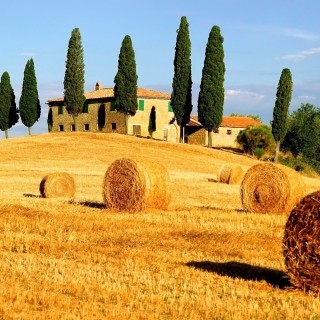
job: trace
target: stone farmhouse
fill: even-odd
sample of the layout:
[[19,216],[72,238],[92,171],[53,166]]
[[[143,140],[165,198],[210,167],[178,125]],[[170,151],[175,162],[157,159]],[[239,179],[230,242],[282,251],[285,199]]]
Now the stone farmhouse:
[[[149,136],[148,130],[150,114],[152,107],[155,107],[156,115],[156,130],[153,134],[153,138],[175,142],[178,140],[178,135],[179,131],[177,125],[173,123],[174,114],[170,102],[171,94],[164,93],[147,89],[137,88],[138,104],[138,109],[135,115],[128,120],[128,134],[145,137]],[[115,110],[114,95],[113,88],[102,88],[100,83],[97,82],[94,91],[87,92],[84,94],[86,98],[83,111],[78,117],[78,131],[110,133],[125,133],[125,118],[123,114]],[[75,129],[73,117],[67,111],[64,102],[64,98],[54,98],[46,102],[49,108],[49,112],[52,112],[52,127],[51,132],[69,132]]]
[[[138,109],[135,115],[128,120],[128,134],[144,137],[150,136],[148,130],[150,115],[152,107],[155,107],[156,115],[156,130],[153,134],[153,138],[173,142],[178,142],[180,129],[174,120],[174,115],[170,101],[172,95],[152,90],[137,87]],[[88,132],[115,133],[125,134],[125,118],[123,114],[115,110],[115,101],[113,88],[102,88],[100,82],[97,82],[94,90],[84,94],[86,98],[83,111],[78,117],[78,131]],[[238,133],[249,125],[254,125],[258,126],[262,124],[250,117],[232,117],[224,116],[220,127],[217,132],[213,132],[213,145],[217,147],[229,147],[233,148],[237,147],[236,140]],[[64,98],[54,98],[46,102],[52,115],[52,125],[51,132],[70,132],[75,130],[73,117],[67,112],[64,102]],[[199,121],[197,115],[191,115],[190,122],[187,124],[185,134],[185,142],[192,144],[205,146],[208,145],[208,134]]]
[[[259,126],[263,124],[250,117],[237,117],[223,116],[222,122],[217,132],[213,132],[212,142],[213,146],[218,147],[225,147],[236,148],[237,146],[236,139],[237,135],[249,125]],[[191,144],[202,145],[208,145],[208,133],[201,124],[198,120],[198,116],[194,115],[191,115],[190,121],[187,125],[186,130],[187,134],[187,142]]]

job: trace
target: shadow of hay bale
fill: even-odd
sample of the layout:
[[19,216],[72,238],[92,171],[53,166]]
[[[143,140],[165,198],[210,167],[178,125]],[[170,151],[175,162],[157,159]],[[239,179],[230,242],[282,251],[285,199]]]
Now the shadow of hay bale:
[[193,261],[186,263],[186,266],[191,267],[205,271],[209,272],[213,272],[221,276],[226,276],[230,277],[234,279],[239,278],[246,280],[259,281],[265,281],[274,287],[281,289],[285,289],[291,286],[291,284],[286,276],[286,273],[282,271],[257,266],[253,266],[249,264],[232,261],[223,263],[219,263],[208,261]]

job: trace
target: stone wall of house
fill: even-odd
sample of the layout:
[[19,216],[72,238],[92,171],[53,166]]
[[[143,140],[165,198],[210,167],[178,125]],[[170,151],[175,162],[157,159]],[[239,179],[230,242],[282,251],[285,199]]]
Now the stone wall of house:
[[234,148],[238,147],[237,143],[236,142],[236,138],[239,133],[244,128],[224,127],[220,127],[218,131],[218,133],[213,133],[213,146],[218,147],[227,147]]
[[[149,136],[148,128],[151,109],[154,105],[156,112],[156,130],[153,134],[153,138],[163,140],[176,141],[176,127],[168,124],[174,116],[173,112],[169,112],[168,107],[168,100],[150,99],[144,99],[144,110],[137,110],[136,114],[128,119],[128,134],[144,136],[145,137]],[[81,132],[86,131],[92,132],[115,133],[126,133],[125,122],[125,118],[124,114],[116,111],[112,111],[111,106],[111,99],[107,99],[104,101],[90,101],[88,105],[88,113],[79,113],[77,120],[77,131]],[[58,132],[60,131],[69,132],[74,130],[74,120],[63,105],[63,113],[59,115],[59,106],[62,106],[63,102],[58,102],[56,103],[51,103],[50,108],[52,109],[53,123],[51,132]],[[99,108],[105,108],[104,112],[105,116],[102,127],[98,127],[100,122],[99,117]]]
[[187,133],[188,135],[187,140],[189,144],[200,145],[202,146],[207,144],[206,143],[207,132],[203,127],[193,126],[189,126],[191,127],[187,127]]
[[[68,132],[74,131],[74,120],[71,114],[68,113],[64,105],[56,103],[58,104],[51,104],[50,107],[52,111],[53,123],[51,132],[57,132],[61,131]],[[88,113],[82,113],[78,115],[77,120],[77,131],[82,132],[86,131],[93,132],[98,132],[97,123],[97,113],[94,107],[89,106]],[[59,106],[62,107],[62,114],[59,114]]]
[[145,137],[149,136],[148,128],[151,110],[154,105],[156,113],[156,130],[153,134],[153,138],[158,139],[164,140],[168,140],[168,136],[173,141],[173,133],[174,129],[169,124],[170,120],[174,117],[174,113],[168,111],[168,100],[152,99],[144,99],[144,111],[138,110],[134,116],[129,118],[128,125],[128,134],[136,134]]

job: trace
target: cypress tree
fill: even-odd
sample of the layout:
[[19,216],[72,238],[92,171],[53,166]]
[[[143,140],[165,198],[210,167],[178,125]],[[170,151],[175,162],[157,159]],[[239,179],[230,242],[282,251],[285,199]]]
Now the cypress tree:
[[[15,98],[15,96],[13,88],[12,87],[11,94],[11,104],[9,116],[9,129],[16,124],[19,120],[19,111],[16,105]],[[40,102],[38,104],[40,107]]]
[[134,116],[138,108],[137,93],[137,81],[138,77],[136,71],[136,67],[135,54],[133,48],[131,39],[129,35],[126,35],[123,40],[120,51],[118,62],[118,70],[116,75],[114,79],[114,85],[115,109],[119,112],[123,113],[125,118],[126,133],[128,133],[128,119],[130,116]]
[[23,124],[28,127],[28,132],[31,136],[31,128],[34,124],[39,119],[40,115],[40,108],[41,110],[40,102],[38,96],[37,83],[33,59],[31,57],[27,62],[24,72],[23,86],[19,103],[19,108],[21,119]]
[[156,131],[156,110],[154,105],[151,109],[149,119],[148,131],[151,138],[153,137],[153,132]]
[[8,73],[9,72],[4,72],[1,77],[0,90],[0,129],[5,132],[5,137],[8,138],[8,131],[10,120],[10,112],[12,96],[12,88],[10,82],[10,77]]
[[278,156],[280,148],[280,143],[284,138],[288,129],[288,116],[289,108],[292,96],[292,89],[293,85],[291,71],[287,68],[283,68],[279,81],[276,95],[276,99],[274,108],[273,112],[272,129],[272,133],[276,142],[276,149],[274,161],[277,162],[278,160]]
[[80,112],[82,113],[85,100],[84,91],[84,82],[85,84],[84,75],[84,62],[82,42],[81,36],[79,28],[74,28],[72,31],[68,46],[65,75],[64,80],[64,98],[66,109],[72,116],[74,120],[75,130],[77,132],[77,118]]
[[198,113],[199,121],[208,132],[208,147],[212,148],[212,130],[218,130],[219,127],[222,121],[224,100],[224,85],[223,87],[225,73],[224,54],[223,43],[224,39],[221,35],[219,26],[213,26],[210,32],[207,43],[204,64],[202,71],[202,76],[198,100]]
[[49,108],[47,120],[48,130],[48,132],[51,132],[52,130],[53,123],[53,119],[52,108]]
[[174,74],[172,86],[171,103],[177,123],[180,127],[180,142],[184,142],[184,130],[186,125],[190,120],[190,114],[192,110],[192,87],[191,64],[191,43],[189,35],[189,25],[185,16],[181,17],[179,29],[178,28],[177,33],[174,62]]

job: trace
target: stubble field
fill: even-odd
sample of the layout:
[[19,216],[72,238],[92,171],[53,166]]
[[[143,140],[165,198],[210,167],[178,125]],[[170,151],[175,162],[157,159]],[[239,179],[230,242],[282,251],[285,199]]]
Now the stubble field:
[[[56,133],[1,140],[0,175],[0,318],[7,319],[256,319],[320,319],[320,297],[294,289],[286,277],[282,248],[283,231],[287,216],[243,212],[239,185],[228,185],[215,182],[220,167],[224,164],[238,164],[246,171],[259,162],[248,157],[218,150],[114,134]],[[157,162],[167,167],[172,181],[172,201],[167,211],[148,209],[141,213],[131,214],[126,212],[116,213],[105,208],[102,195],[102,181],[108,166],[115,160],[122,157]],[[40,198],[39,185],[45,175],[53,172],[67,172],[75,179],[77,190],[73,201]],[[310,193],[319,189],[320,180],[303,177]]]

